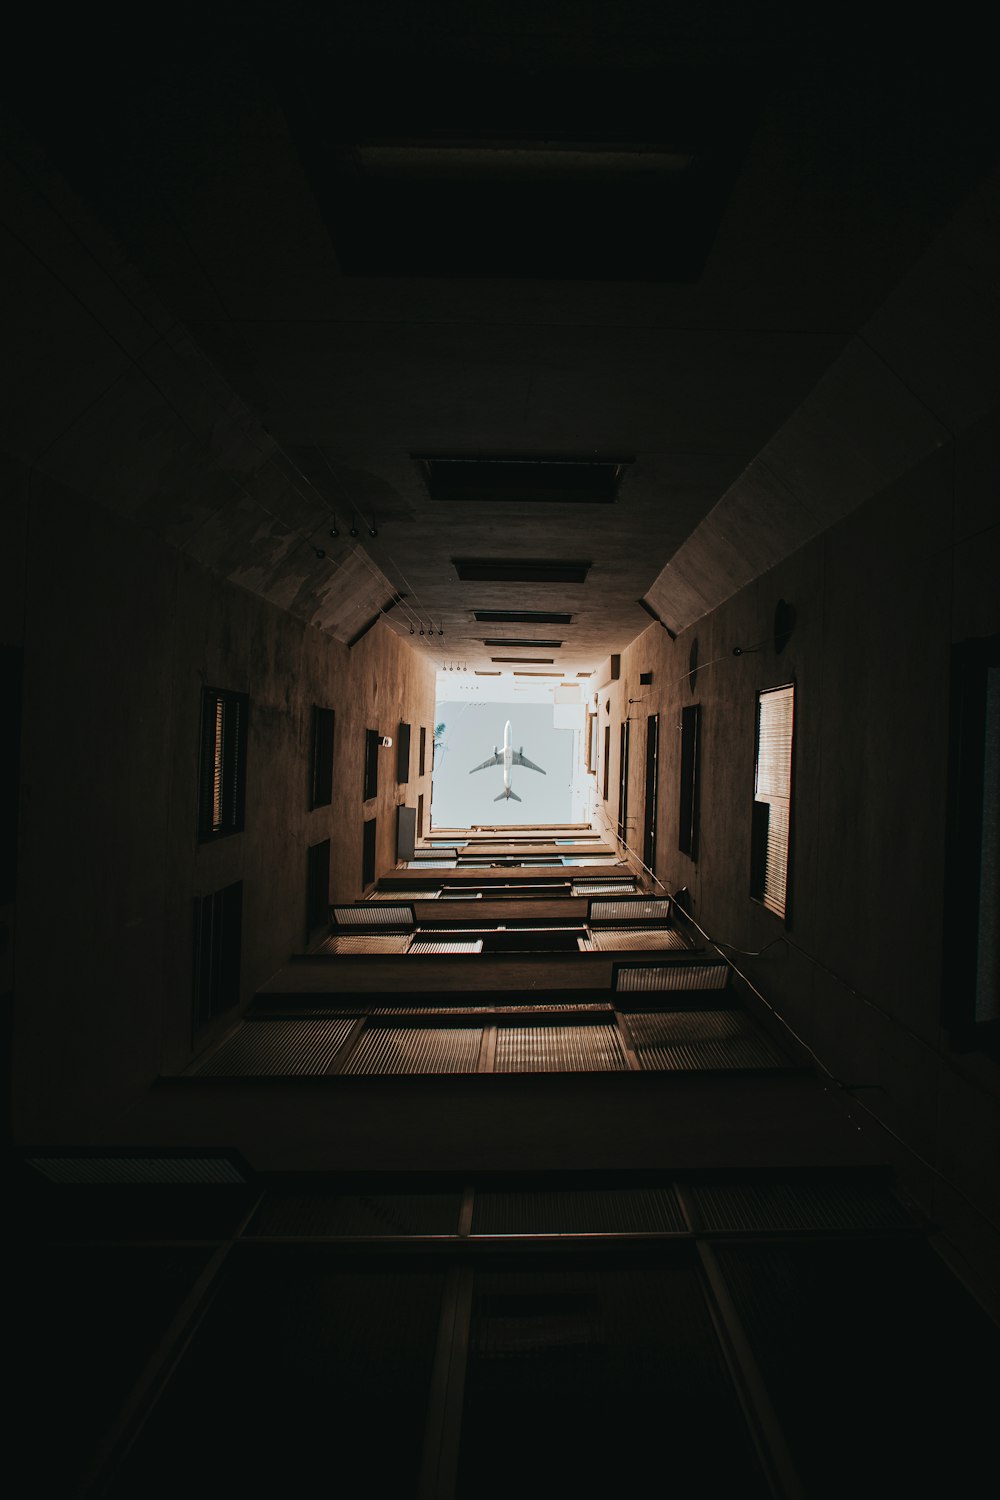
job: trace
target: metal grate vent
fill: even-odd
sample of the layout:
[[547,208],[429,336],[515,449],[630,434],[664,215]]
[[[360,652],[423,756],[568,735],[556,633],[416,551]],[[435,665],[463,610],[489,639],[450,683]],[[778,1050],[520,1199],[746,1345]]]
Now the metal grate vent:
[[621,967],[617,972],[615,988],[617,992],[641,992],[718,991],[728,988],[729,968],[726,964],[676,964],[668,966]]
[[345,1018],[267,1020],[246,1022],[203,1063],[196,1070],[198,1076],[282,1076],[323,1074],[351,1030],[354,1020]]
[[693,1190],[702,1226],[712,1232],[766,1232],[804,1230],[848,1233],[863,1230],[880,1230],[912,1227],[914,1220],[887,1188],[879,1184],[813,1183],[786,1182],[782,1183],[734,1183],[697,1187]]
[[671,904],[667,899],[637,897],[630,900],[609,901],[595,900],[590,901],[588,920],[592,922],[635,922],[659,920],[666,921],[671,917]]
[[423,901],[437,899],[440,894],[440,889],[436,886],[426,888],[418,888],[394,890],[390,893],[386,892],[377,893],[368,900],[371,904],[384,903],[389,895],[395,900],[411,902],[417,900]]
[[645,1189],[579,1189],[560,1191],[476,1192],[471,1233],[483,1235],[686,1233],[686,1225],[674,1192],[667,1186]]
[[355,905],[339,905],[331,908],[333,919],[338,926],[351,927],[363,927],[371,929],[388,929],[415,926],[415,916],[412,906],[405,904],[394,904],[383,901],[368,901]]
[[406,862],[407,868],[414,869],[437,868],[455,869],[457,863],[456,859],[433,858],[431,859],[411,860]]
[[219,1157],[177,1158],[127,1156],[117,1157],[92,1157],[34,1156],[26,1159],[30,1165],[51,1181],[63,1185],[118,1185],[171,1184],[190,1185],[232,1183],[239,1185],[247,1180],[229,1160]]
[[582,951],[684,950],[687,946],[680,933],[672,929],[637,930],[633,929],[602,929],[591,932],[588,937],[577,940]]
[[410,934],[381,935],[373,934],[342,935],[329,937],[315,952],[322,955],[393,954],[405,953],[409,950],[412,939]]
[[476,954],[481,952],[483,947],[482,939],[462,941],[458,940],[442,940],[414,939],[409,951],[412,954]]
[[398,1194],[392,1193],[304,1196],[267,1193],[247,1232],[250,1237],[316,1238],[453,1235],[457,1234],[461,1197],[459,1193]]
[[482,1034],[482,1027],[445,1028],[441,1027],[387,1027],[375,1024],[365,1029],[342,1070],[346,1074],[433,1074],[474,1072],[477,1066]]
[[637,1044],[694,1040],[729,1040],[740,1036],[756,1034],[743,1011],[736,1010],[676,1010],[651,1012],[628,1012],[629,1028]]
[[582,1026],[520,1027],[504,1025],[498,1028],[494,1069],[495,1073],[628,1071],[628,1064],[616,1027],[598,1024]]
[[474,1006],[378,1006],[377,1015],[410,1015],[414,1016],[437,1015],[465,1016],[505,1014],[528,1014],[558,1012],[570,1012],[576,1014],[583,1012],[610,1013],[613,1009],[611,1002],[516,1004],[485,1004]]
[[635,891],[635,881],[622,880],[624,881],[586,881],[573,883],[571,895],[579,897],[587,897],[600,895],[627,894]]
[[626,1018],[642,1068],[647,1070],[692,1071],[712,1069],[774,1068],[785,1065],[784,1060],[767,1038],[758,1033],[741,1011],[683,1011],[679,1012],[629,1013]]
[[733,1039],[725,1042],[697,1041],[674,1045],[656,1044],[637,1049],[641,1067],[648,1071],[698,1071],[711,1070],[766,1069],[784,1066],[783,1060],[762,1040],[750,1037]]

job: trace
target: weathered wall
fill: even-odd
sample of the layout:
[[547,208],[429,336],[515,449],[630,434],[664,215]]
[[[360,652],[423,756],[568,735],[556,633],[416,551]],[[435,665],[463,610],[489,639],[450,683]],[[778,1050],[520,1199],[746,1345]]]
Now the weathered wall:
[[[995,1253],[1000,1204],[995,1168],[1000,1150],[1000,1069],[983,1054],[954,1052],[941,1022],[943,966],[949,939],[942,919],[947,784],[949,653],[952,642],[1000,630],[1000,534],[995,497],[996,455],[992,425],[980,421],[954,443],[927,458],[867,506],[763,576],[671,642],[666,630],[651,626],[622,656],[622,678],[601,691],[599,719],[612,728],[609,819],[617,818],[619,724],[633,697],[628,840],[641,852],[646,715],[659,711],[661,755],[657,877],[671,890],[687,886],[697,918],[715,938],[750,951],[788,935],[760,957],[736,959],[833,1072],[928,1164],[900,1148],[859,1109],[859,1128],[880,1133],[909,1186],[975,1257]],[[756,691],[792,681],[797,687],[789,927],[749,896]],[[678,850],[680,709],[696,701],[702,705],[700,853],[696,864]],[[770,643],[735,658],[733,649],[770,641],[775,605],[782,597],[796,608],[795,632],[779,657]],[[694,649],[701,664],[693,687],[686,676]],[[652,670],[653,684],[640,687],[639,673]]]
[[[430,766],[417,778],[418,727],[433,725],[433,671],[394,634],[379,624],[351,650],[258,597],[215,577],[196,563],[54,482],[35,477],[27,493],[28,538],[24,567],[31,584],[24,620],[25,673],[15,1015],[16,1131],[21,1138],[76,1138],[119,1114],[162,1071],[181,1067],[191,1055],[192,898],[244,881],[242,991],[244,1002],[305,939],[307,846],[331,838],[331,898],[355,898],[361,887],[363,817],[378,816],[377,870],[381,873],[395,861],[395,807],[430,795]],[[202,845],[197,838],[197,780],[202,686],[246,692],[251,696],[245,832]],[[308,807],[312,705],[336,709],[334,800],[329,808]],[[368,726],[395,737],[400,718],[414,725],[410,782],[397,785],[395,748],[381,752],[378,801],[363,803],[364,735]]]

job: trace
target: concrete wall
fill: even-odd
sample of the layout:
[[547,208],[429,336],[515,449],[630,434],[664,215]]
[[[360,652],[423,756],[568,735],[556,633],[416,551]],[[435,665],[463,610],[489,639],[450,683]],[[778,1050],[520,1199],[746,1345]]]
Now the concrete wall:
[[[880,1135],[908,1186],[981,1270],[997,1248],[1000,1202],[995,1167],[1000,1151],[1000,1069],[984,1054],[954,1051],[941,1021],[943,975],[950,941],[943,922],[950,646],[956,641],[1000,631],[1000,535],[995,500],[995,435],[980,421],[821,538],[808,545],[672,640],[653,625],[622,656],[622,678],[601,690],[599,720],[612,728],[609,818],[617,819],[619,722],[633,697],[628,837],[641,856],[646,715],[659,711],[661,756],[657,876],[671,890],[687,886],[697,918],[714,938],[750,951],[787,936],[759,958],[735,958],[840,1081],[852,1085],[857,1128]],[[794,680],[797,689],[789,925],[749,898],[756,692]],[[678,850],[680,709],[697,701],[702,706],[700,853],[696,864]],[[782,597],[796,608],[795,632],[780,656],[770,644],[775,606]],[[881,1130],[861,1105],[867,1105],[912,1151]],[[693,688],[687,676],[694,651],[701,665]],[[653,671],[652,686],[638,684],[644,671]]]
[[[15,1132],[22,1139],[79,1139],[122,1113],[159,1073],[181,1067],[191,1056],[192,898],[244,881],[242,991],[244,1002],[306,939],[306,852],[309,845],[331,839],[331,898],[354,899],[361,888],[363,817],[378,816],[377,872],[394,864],[396,805],[430,798],[430,757],[423,779],[417,777],[418,726],[433,723],[433,672],[381,623],[350,649],[88,502],[86,498],[37,475],[20,492],[27,533],[22,572],[30,581],[23,623],[25,673],[15,1005]],[[251,696],[245,832],[208,843],[197,841],[197,782],[202,686],[244,691]],[[336,709],[334,800],[329,808],[308,807],[312,705]],[[396,749],[381,751],[378,799],[363,803],[365,728],[396,736],[401,718],[414,726],[410,782],[396,784]]]

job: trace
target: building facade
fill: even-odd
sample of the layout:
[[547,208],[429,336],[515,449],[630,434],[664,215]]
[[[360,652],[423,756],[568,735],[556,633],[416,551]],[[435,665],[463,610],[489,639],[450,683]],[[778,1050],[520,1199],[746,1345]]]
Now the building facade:
[[[919,1486],[973,1493],[987,1458],[995,1385],[1000,1225],[996,863],[998,569],[995,144],[975,47],[871,32],[864,50],[774,7],[741,20],[543,8],[528,18],[323,14],[295,4],[277,27],[266,7],[165,19],[161,31],[18,32],[23,69],[6,105],[4,206],[9,384],[0,449],[8,540],[0,562],[7,739],[4,984],[9,999],[11,1191],[22,1243],[19,1431],[47,1492],[147,1496],[189,1485],[263,1493],[320,1470],[379,1494],[600,1493],[650,1472],[715,1493],[825,1496]],[[459,664],[466,675],[578,686],[585,709],[589,819],[577,825],[434,826],[435,673]]]

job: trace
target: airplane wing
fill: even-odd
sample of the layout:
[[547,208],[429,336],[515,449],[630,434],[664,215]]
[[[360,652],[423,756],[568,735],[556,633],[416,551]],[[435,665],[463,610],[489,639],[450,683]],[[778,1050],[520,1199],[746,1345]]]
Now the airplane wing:
[[478,765],[470,770],[469,774],[491,767],[504,764],[502,755],[497,754]]
[[519,752],[514,752],[512,759],[513,764],[537,771],[541,774],[546,774],[543,768],[539,767],[525,757]]

